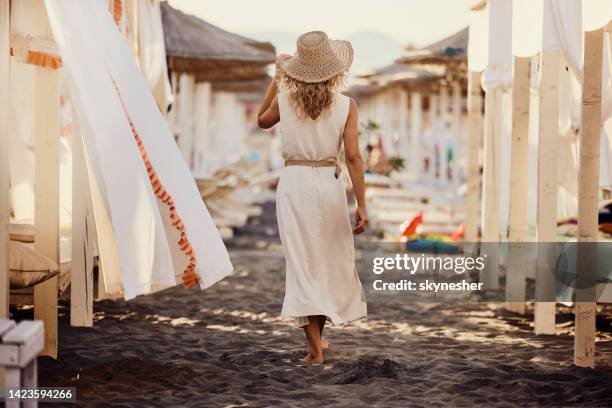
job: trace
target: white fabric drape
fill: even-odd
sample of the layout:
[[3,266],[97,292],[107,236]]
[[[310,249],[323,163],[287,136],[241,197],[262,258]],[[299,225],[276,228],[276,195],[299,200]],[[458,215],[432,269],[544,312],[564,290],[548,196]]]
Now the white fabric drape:
[[11,206],[16,223],[34,223],[34,183],[35,179],[34,158],[34,125],[35,121],[34,96],[34,87],[35,81],[34,66],[10,61],[10,91],[11,98],[9,104],[11,120],[9,126],[9,156]]
[[[612,2],[605,0],[513,0],[513,18],[515,22],[513,33],[513,54],[522,57],[531,56],[547,49],[563,49],[565,63],[572,74],[562,74],[560,102],[560,206],[563,215],[569,215],[576,209],[575,198],[577,192],[576,141],[575,130],[579,125],[583,54],[583,31],[589,31],[605,26],[612,18]],[[605,34],[604,63],[603,106],[602,119],[604,123],[601,134],[600,188],[612,188],[612,123],[607,122],[612,116],[612,61],[610,49],[610,34]]]
[[[489,173],[483,186],[483,209],[486,204],[487,197],[494,198],[500,207],[496,210],[497,218],[488,221],[498,223],[491,231],[499,231],[503,233],[507,230],[508,213],[510,170],[511,116],[510,90],[512,85],[511,72],[505,68],[487,68],[482,77],[482,87],[488,98],[492,98],[493,102],[488,105],[492,108],[486,112],[484,135],[485,139],[484,159],[485,167],[484,171]],[[486,239],[496,240],[500,237],[490,236]],[[487,194],[488,189],[494,190]],[[487,214],[483,210],[483,217]],[[483,226],[487,221],[483,219]]]
[[583,17],[584,31],[592,31],[603,27],[609,23],[612,18],[612,3],[608,0],[583,0]]
[[85,147],[112,225],[126,299],[149,292],[154,285],[175,285],[175,274],[181,274],[190,259],[177,249],[178,235],[170,224],[165,205],[157,200],[121,102],[125,103],[125,108],[144,146],[159,180],[173,200],[193,249],[197,261],[196,270],[201,287],[208,287],[231,272],[232,268],[227,252],[215,226],[203,203],[192,177],[146,84],[136,66],[134,57],[103,4],[96,2],[45,0],[53,32],[70,80],[72,101],[78,108],[80,125],[84,128]]
[[[25,223],[34,223],[34,158],[35,136],[34,130],[35,114],[34,100],[35,96],[35,66],[17,62],[15,58],[11,58],[10,67],[10,118],[9,139],[11,199],[11,204],[16,222]],[[30,36],[40,38],[51,38],[51,32],[44,9],[37,0],[26,0],[11,3],[11,45],[15,46],[16,37]]]
[[179,129],[177,142],[179,149],[183,155],[185,161],[190,169],[192,168],[193,152],[194,112],[195,78],[193,75],[182,73],[179,77],[179,87],[177,113],[177,120]]
[[212,95],[211,84],[206,82],[196,84],[195,91],[195,108],[194,147],[194,160],[193,173],[195,178],[198,179],[209,177],[212,175],[212,169],[210,165],[211,148],[210,150],[212,133],[211,130],[211,103]]
[[230,92],[214,92],[214,114],[215,122],[213,132],[214,142],[211,154],[206,157],[212,164],[212,171],[214,172],[235,162],[241,157],[247,130],[246,115],[246,107],[238,101],[236,93]]
[[173,97],[168,75],[164,37],[161,15],[160,0],[133,0],[137,2],[137,10],[136,27],[131,28],[137,32],[137,41],[138,65],[152,92],[160,108],[163,113],[167,112],[168,106],[173,102]]
[[[10,60],[10,115],[12,119],[8,131],[9,137],[11,198],[11,206],[14,217],[13,222],[34,224],[35,201],[34,196],[35,174],[35,125],[36,70],[41,68],[25,63],[29,50],[41,51],[51,53],[57,53],[43,4],[36,0],[25,0],[12,3],[11,22],[12,44],[15,54],[24,54],[20,57],[16,56]],[[60,224],[63,239],[67,239],[71,223],[72,206],[71,151],[68,130],[60,139],[59,163],[60,167]],[[62,129],[67,129],[71,122],[70,105],[63,86],[61,87],[63,104],[58,113]],[[70,260],[70,253],[62,252],[61,260]],[[16,47],[25,47],[18,51]],[[45,46],[36,46],[41,43]],[[70,244],[64,247],[70,248]]]
[[488,64],[489,25],[488,5],[480,10],[470,12],[469,38],[468,47],[468,69],[472,72],[481,72],[485,70]]
[[512,2],[509,0],[489,0],[487,7],[489,14],[488,39],[489,37],[487,66],[497,68],[502,67],[510,69],[512,62]]

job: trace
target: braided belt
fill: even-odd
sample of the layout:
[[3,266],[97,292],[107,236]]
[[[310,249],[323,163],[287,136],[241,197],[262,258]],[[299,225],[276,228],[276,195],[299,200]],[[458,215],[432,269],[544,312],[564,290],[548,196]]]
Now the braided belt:
[[336,169],[335,174],[335,178],[338,178],[341,170],[340,166],[336,160],[307,160],[295,159],[285,160],[285,166],[294,166],[317,167],[335,167]]

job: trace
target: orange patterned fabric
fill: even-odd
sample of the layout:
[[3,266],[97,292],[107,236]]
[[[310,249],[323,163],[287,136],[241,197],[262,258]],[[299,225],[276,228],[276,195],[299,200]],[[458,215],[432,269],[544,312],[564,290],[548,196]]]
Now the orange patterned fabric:
[[111,77],[114,86],[129,124],[132,133],[137,143],[140,153],[145,165],[152,188],[157,198],[167,205],[170,213],[170,220],[175,229],[179,232],[180,238],[178,242],[180,250],[189,257],[189,264],[183,273],[182,280],[185,287],[189,288],[194,286],[198,281],[195,271],[196,263],[196,259],[193,250],[186,233],[184,225],[176,210],[176,208],[172,198],[159,180],[152,165],[148,159],[148,155],[141,139],[138,134],[125,106],[123,99],[115,82]]
[[119,25],[123,14],[123,7],[122,0],[114,0],[113,3],[113,17],[116,24],[117,25]]
[[[57,69],[63,67],[62,61],[60,56],[37,51],[28,51],[28,57],[26,63],[48,68]],[[9,54],[11,57],[15,55],[12,47],[9,48]]]
[[47,68],[56,69],[61,68],[63,64],[60,56],[54,55],[36,51],[29,51],[28,56],[27,63]]

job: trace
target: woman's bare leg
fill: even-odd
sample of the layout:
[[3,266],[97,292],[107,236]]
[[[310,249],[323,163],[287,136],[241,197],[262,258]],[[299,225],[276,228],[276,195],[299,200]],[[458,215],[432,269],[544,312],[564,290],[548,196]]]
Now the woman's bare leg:
[[309,344],[309,353],[304,359],[304,361],[310,364],[314,363],[319,364],[323,363],[323,351],[321,345],[321,330],[319,322],[319,316],[308,316],[309,322],[308,326],[304,326],[305,335]]
[[319,323],[321,342],[321,346],[323,350],[327,349],[329,346],[328,342],[324,339],[323,339],[322,335],[324,328],[327,319],[326,316],[318,316],[319,318]]

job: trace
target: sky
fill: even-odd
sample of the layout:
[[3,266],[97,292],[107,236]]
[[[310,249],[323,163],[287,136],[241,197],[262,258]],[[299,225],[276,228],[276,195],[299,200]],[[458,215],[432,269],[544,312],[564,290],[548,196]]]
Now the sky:
[[424,46],[464,28],[468,23],[468,8],[475,0],[288,0],[168,0],[172,6],[197,16],[224,29],[242,34],[273,31],[288,32],[304,32],[314,30],[322,30],[327,32],[331,38],[341,38],[358,31],[376,31],[384,34],[404,45],[410,43],[416,46]]

